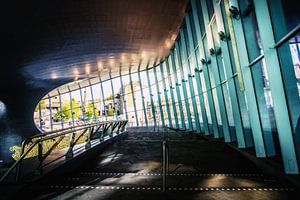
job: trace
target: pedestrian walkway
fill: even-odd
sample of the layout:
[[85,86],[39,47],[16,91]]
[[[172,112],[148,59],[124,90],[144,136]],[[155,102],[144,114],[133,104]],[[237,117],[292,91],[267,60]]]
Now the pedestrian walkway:
[[[236,199],[240,200],[245,199],[291,199],[297,190],[291,185],[281,182],[274,177],[265,174],[240,154],[222,142],[208,140],[203,138],[196,134],[190,133],[161,130],[159,133],[143,129],[133,130],[129,129],[124,138],[114,143],[103,150],[98,157],[82,166],[79,170],[59,177],[52,177],[26,188],[17,195],[22,194],[23,199],[114,199],[118,200],[123,199],[196,199]],[[167,185],[165,194],[162,191],[162,182],[163,178],[162,169],[162,142],[164,138],[168,140],[169,152],[169,167],[167,175]]]

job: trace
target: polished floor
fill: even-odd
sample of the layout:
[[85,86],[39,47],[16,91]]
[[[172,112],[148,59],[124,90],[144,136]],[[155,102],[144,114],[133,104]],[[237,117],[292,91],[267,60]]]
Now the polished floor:
[[[222,142],[206,140],[195,134],[160,130],[159,134],[148,129],[145,133],[142,128],[134,130],[130,130],[122,140],[116,142],[109,146],[93,160],[87,163],[77,171],[58,177],[52,177],[37,184],[28,187],[16,195],[15,199],[22,194],[22,199],[113,199],[117,200],[124,199],[204,199],[236,199],[240,200],[245,199],[268,199],[272,200],[281,199],[294,199],[297,192],[293,186],[279,181],[274,177],[265,174],[240,154]],[[167,185],[165,194],[162,191],[162,144],[163,138],[167,138],[169,149],[169,170],[167,176]]]

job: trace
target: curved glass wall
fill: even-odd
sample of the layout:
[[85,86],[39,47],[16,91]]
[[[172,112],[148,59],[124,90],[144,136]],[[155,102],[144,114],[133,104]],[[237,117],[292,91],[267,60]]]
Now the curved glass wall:
[[[119,119],[128,119],[129,125],[142,127],[159,126],[178,128],[184,130],[193,131],[223,139],[227,142],[233,142],[240,148],[248,148],[258,157],[269,157],[283,164],[287,173],[298,173],[298,166],[300,159],[300,128],[299,111],[300,107],[299,38],[299,17],[296,13],[291,1],[284,1],[276,0],[277,5],[268,0],[235,0],[205,1],[191,0],[191,9],[186,15],[184,25],[168,57],[164,58],[162,62],[133,73],[129,72],[123,73],[106,80],[96,77],[71,83],[60,87],[52,91],[43,98],[37,106],[34,115],[34,122],[41,131],[49,131],[94,121],[107,121]],[[287,13],[291,8],[293,13],[291,24]],[[236,8],[240,13],[229,13]],[[275,15],[280,12],[281,18]]]

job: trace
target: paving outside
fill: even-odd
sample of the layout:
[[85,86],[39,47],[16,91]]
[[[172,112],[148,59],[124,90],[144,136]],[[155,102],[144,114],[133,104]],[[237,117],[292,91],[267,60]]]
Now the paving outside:
[[[17,196],[22,193],[22,199],[126,199],[130,200],[135,199],[245,199],[273,199],[295,199],[296,189],[289,184],[280,182],[275,178],[265,174],[240,154],[222,142],[216,141],[208,141],[196,134],[171,131],[157,133],[149,130],[141,129],[129,129],[125,137],[109,146],[102,151],[97,158],[86,163],[83,167],[76,171],[64,176],[48,178],[19,192]],[[167,186],[165,194],[162,190],[162,142],[164,137],[168,139],[169,153],[169,168],[167,176]]]

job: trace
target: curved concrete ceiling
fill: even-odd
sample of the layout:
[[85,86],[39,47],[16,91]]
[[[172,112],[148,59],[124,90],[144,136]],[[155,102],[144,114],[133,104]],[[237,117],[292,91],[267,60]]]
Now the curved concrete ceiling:
[[9,73],[12,77],[16,74],[27,83],[33,84],[51,79],[60,84],[97,75],[99,68],[101,76],[106,76],[110,70],[113,75],[121,71],[125,73],[130,69],[134,72],[139,67],[143,69],[148,65],[152,65],[162,59],[167,55],[175,40],[184,17],[187,0],[60,0],[36,1],[25,1],[7,5],[5,15],[8,20],[3,24],[5,28],[3,42],[6,54],[2,60],[6,67],[2,82],[13,84],[16,80],[11,80]]

